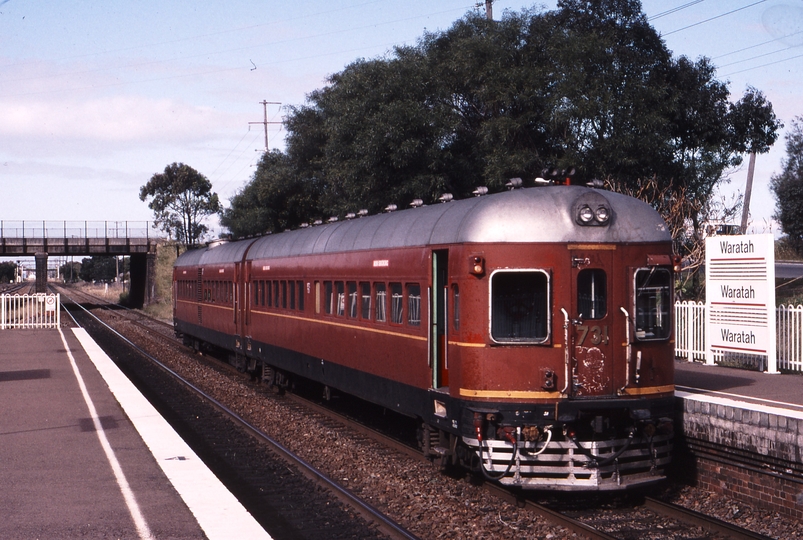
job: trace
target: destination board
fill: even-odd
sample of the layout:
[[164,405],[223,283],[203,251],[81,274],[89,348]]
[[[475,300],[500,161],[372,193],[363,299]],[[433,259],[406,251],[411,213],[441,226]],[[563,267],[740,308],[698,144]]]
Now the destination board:
[[707,362],[712,364],[715,351],[767,356],[767,364],[771,371],[775,371],[775,336],[774,239],[770,233],[761,235],[719,236],[706,238],[706,264]]

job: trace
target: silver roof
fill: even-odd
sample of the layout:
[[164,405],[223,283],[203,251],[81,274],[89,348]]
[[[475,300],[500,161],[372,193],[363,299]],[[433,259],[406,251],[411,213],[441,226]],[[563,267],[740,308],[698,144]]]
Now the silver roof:
[[[205,255],[189,264],[218,262],[222,256],[231,262],[252,244],[247,256],[248,260],[315,254],[461,243],[602,242],[621,242],[638,243],[671,241],[671,236],[665,223],[657,212],[646,203],[620,194],[577,186],[552,186],[515,190],[502,193],[371,216],[286,232],[220,246],[208,250]],[[601,196],[611,205],[612,217],[607,226],[581,226],[575,220],[575,212],[578,202],[598,203]],[[184,254],[177,264],[185,264]]]

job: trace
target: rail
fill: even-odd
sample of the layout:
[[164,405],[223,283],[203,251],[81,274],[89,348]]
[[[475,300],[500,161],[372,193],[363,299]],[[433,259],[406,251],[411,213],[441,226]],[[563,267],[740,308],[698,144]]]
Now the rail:
[[0,330],[11,329],[27,329],[58,328],[60,324],[60,295],[56,294],[10,295],[1,294],[0,299]]

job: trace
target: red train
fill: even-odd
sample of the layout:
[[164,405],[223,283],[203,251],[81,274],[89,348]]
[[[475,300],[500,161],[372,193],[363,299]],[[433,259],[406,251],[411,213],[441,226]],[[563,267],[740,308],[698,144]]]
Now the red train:
[[174,266],[175,331],[189,344],[205,343],[228,350],[241,366],[280,388],[298,375],[421,420],[421,444],[426,455],[481,470],[486,477],[530,489],[575,490],[618,490],[660,481],[671,456],[673,405],[673,274],[677,263],[666,224],[648,204],[619,194],[578,186],[552,186],[524,189],[330,223],[186,252]]

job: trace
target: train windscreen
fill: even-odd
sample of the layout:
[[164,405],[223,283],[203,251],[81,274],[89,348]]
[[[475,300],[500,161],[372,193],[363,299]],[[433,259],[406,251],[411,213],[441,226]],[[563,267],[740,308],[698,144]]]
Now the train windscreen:
[[542,271],[501,271],[493,274],[491,282],[491,333],[494,340],[501,343],[542,342],[548,338],[548,276]]

